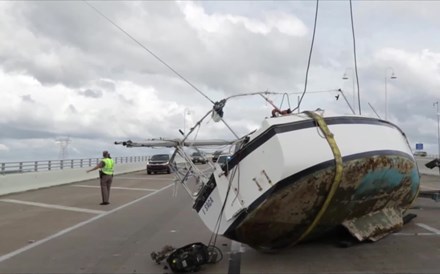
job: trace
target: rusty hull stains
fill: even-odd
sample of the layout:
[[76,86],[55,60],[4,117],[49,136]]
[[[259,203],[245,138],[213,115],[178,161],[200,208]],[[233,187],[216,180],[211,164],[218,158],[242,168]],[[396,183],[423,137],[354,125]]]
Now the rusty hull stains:
[[[419,186],[419,180],[418,171],[414,160],[399,156],[394,155],[390,156],[376,156],[345,162],[341,183],[328,208],[317,225],[313,230],[310,237],[315,236],[345,222],[347,224],[352,223],[354,227],[360,227],[355,220],[370,221],[373,228],[369,227],[365,230],[356,228],[361,240],[383,234],[384,229],[374,230],[374,221],[376,217],[368,218],[369,214],[381,211],[384,218],[390,214],[388,209],[395,211],[392,219],[399,219],[399,222],[395,221],[396,226],[389,226],[385,233],[393,232],[402,218],[402,212],[408,207],[415,197]],[[237,227],[235,232],[236,240],[240,241],[258,249],[278,249],[288,247],[295,243],[313,221],[327,196],[335,175],[335,167],[333,166],[304,177],[287,185],[286,187],[271,195],[254,210],[248,214]]]

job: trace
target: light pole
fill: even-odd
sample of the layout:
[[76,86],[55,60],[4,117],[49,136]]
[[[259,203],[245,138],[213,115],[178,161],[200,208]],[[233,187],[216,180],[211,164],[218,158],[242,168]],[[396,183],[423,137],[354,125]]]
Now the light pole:
[[185,136],[186,134],[186,115],[191,115],[191,112],[189,108],[185,108],[184,110],[183,121],[183,132]]
[[438,101],[433,104],[435,107],[435,105],[437,106],[437,110],[436,114],[437,116],[438,132],[438,153],[437,158],[439,158],[440,160],[440,118],[439,105],[439,101]]
[[356,103],[355,102],[356,98],[355,93],[355,83],[354,70],[351,68],[347,68],[343,75],[342,79],[344,80],[348,80],[349,78],[347,74],[348,71],[351,71],[352,79],[352,83],[353,99],[353,109],[357,108],[356,107]]
[[[397,77],[395,75],[394,71],[391,67],[387,67],[385,71],[385,120],[389,120],[387,119],[388,113],[388,107],[387,90],[387,83],[388,77],[391,79],[397,79]],[[389,70],[391,72],[391,76],[389,77],[388,74]]]

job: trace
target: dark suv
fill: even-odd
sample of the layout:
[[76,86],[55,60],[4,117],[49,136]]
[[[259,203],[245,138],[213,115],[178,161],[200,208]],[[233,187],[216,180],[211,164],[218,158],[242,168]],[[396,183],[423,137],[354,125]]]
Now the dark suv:
[[223,151],[219,150],[217,152],[216,150],[213,154],[212,160],[214,163],[218,161],[217,160],[222,153],[223,155]]
[[194,152],[191,156],[192,161],[193,163],[197,163],[206,164],[207,161],[206,160],[200,153],[196,152]]
[[218,156],[218,158],[216,162],[222,167],[226,165],[229,161],[231,159],[232,155],[228,154],[226,154]]
[[169,174],[171,173],[170,160],[170,155],[166,154],[156,154],[151,157],[147,163],[146,169],[148,174],[150,174],[158,172],[165,172]]

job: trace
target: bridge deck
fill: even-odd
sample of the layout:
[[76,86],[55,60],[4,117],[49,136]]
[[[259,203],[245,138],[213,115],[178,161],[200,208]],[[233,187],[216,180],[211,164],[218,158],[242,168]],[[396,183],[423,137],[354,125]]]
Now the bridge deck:
[[[172,272],[151,261],[150,254],[168,244],[178,247],[194,242],[208,242],[211,234],[191,208],[191,201],[181,187],[173,198],[172,175],[147,175],[145,171],[115,176],[111,194],[111,205],[100,206],[99,180],[92,180],[60,186],[2,196],[0,198],[0,273],[159,273]],[[312,273],[345,272],[394,273],[440,273],[440,220],[439,216],[440,204],[428,199],[419,198],[409,212],[418,215],[403,230],[376,243],[356,245],[348,248],[340,248],[337,244],[341,236],[337,234],[275,254],[264,254],[221,237],[216,241],[225,258],[217,264],[204,266],[202,273]],[[440,189],[440,177],[423,175],[422,184],[424,190]]]

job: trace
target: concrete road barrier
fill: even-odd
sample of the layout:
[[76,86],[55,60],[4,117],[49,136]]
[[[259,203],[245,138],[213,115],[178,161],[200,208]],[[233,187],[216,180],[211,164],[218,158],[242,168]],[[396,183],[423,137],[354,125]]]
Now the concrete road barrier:
[[[81,168],[57,170],[52,171],[32,172],[17,173],[15,174],[0,175],[0,195],[2,195],[19,192],[42,188],[76,182],[98,178],[99,176],[98,170],[88,173],[86,171],[92,168],[90,166],[85,168]],[[145,162],[138,162],[136,163],[124,163],[115,165],[115,175],[143,170],[147,167]]]
[[439,169],[439,168],[430,169],[425,166],[425,164],[435,159],[434,157],[420,157],[416,156],[415,158],[418,165],[419,171],[421,174],[428,175],[440,176]]

